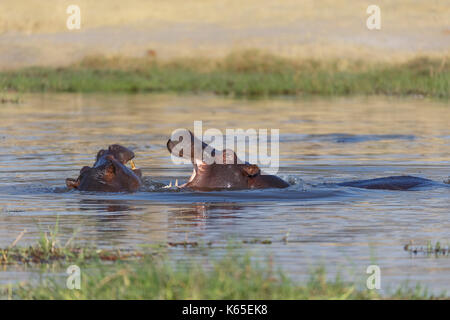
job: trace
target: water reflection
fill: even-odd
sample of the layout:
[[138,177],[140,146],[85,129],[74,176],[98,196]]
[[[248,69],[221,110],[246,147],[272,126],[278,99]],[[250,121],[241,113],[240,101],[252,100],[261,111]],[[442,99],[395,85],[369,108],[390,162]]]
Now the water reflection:
[[[115,213],[122,212],[137,211],[142,209],[140,209],[130,205],[125,201],[121,200],[105,199],[81,199],[79,209],[81,211],[92,211],[90,210],[98,211],[102,213],[107,212]],[[117,215],[109,215],[114,217],[118,216]],[[104,216],[108,217],[108,215]]]

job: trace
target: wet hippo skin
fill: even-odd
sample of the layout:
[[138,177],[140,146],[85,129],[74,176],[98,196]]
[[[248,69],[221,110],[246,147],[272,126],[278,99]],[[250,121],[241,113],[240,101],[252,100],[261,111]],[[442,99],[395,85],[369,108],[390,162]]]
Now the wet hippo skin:
[[[217,151],[203,142],[201,143],[191,132],[186,130],[189,134],[191,139],[191,155],[190,160],[194,166],[192,175],[188,182],[180,187],[201,191],[230,190],[256,189],[275,188],[287,188],[289,184],[277,176],[264,174],[257,165],[247,163],[243,163],[239,160],[234,152],[230,150]],[[222,163],[217,163],[207,164],[201,159],[196,159],[194,151],[194,142],[196,138],[203,151],[208,147],[212,150],[211,154],[214,156],[222,157]],[[182,138],[178,141],[167,140],[167,148],[171,154],[176,145],[182,141]],[[174,156],[187,158],[183,154],[183,150]]]
[[[213,164],[207,165],[200,159],[194,158],[194,142],[197,138],[188,130],[191,141],[191,161],[194,166],[193,174],[187,183],[181,186],[183,188],[189,188],[194,190],[207,191],[226,189],[238,190],[243,189],[285,188],[289,186],[288,183],[276,176],[262,174],[258,166],[246,163],[237,163],[237,157],[233,151],[229,150],[218,151],[210,147],[213,151],[212,154],[219,152],[223,154],[224,159],[223,163],[231,163],[225,161],[225,157],[232,157],[232,164]],[[431,180],[412,176],[390,176],[376,179],[360,180],[338,183],[337,185],[357,188],[387,190],[410,190],[415,188],[433,185],[438,183]],[[169,152],[173,153],[173,150],[182,140],[177,141],[168,140],[167,145]],[[182,150],[174,156],[184,157]],[[202,151],[209,146],[202,142]]]
[[362,188],[369,189],[392,190],[409,190],[417,187],[421,187],[431,185],[436,183],[432,180],[411,176],[392,176],[386,177],[373,179],[352,181],[340,183],[337,185],[344,186]]
[[[97,154],[95,164],[91,167],[85,166],[80,171],[79,177],[76,179],[66,178],[66,184],[69,189],[77,189],[83,191],[118,192],[132,192],[138,190],[142,183],[141,179],[142,177],[141,170],[135,168],[133,163],[134,153],[130,150],[118,144],[114,144],[109,146],[107,150],[102,149]],[[131,164],[132,168],[126,166],[127,162]]]

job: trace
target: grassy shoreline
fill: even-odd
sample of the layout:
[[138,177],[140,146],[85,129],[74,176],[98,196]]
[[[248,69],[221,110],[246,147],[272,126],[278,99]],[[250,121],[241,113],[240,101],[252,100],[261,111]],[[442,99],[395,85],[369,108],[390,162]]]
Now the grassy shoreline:
[[0,298],[15,299],[83,299],[168,299],[229,299],[234,300],[275,299],[296,299],[300,300],[315,299],[349,300],[362,299],[447,299],[446,295],[430,295],[425,288],[418,286],[414,288],[403,286],[383,296],[375,290],[361,289],[361,285],[343,281],[339,277],[328,279],[324,268],[318,267],[310,272],[309,280],[299,283],[294,281],[281,270],[275,270],[269,256],[263,263],[254,262],[251,255],[238,255],[231,250],[228,255],[214,262],[208,267],[195,262],[174,264],[166,255],[146,256],[138,260],[125,261],[117,260],[112,263],[78,261],[81,272],[81,290],[69,290],[66,286],[67,275],[63,275],[64,269],[51,276],[42,273],[38,282],[21,283],[17,285],[0,287]]
[[232,54],[222,59],[191,58],[160,61],[153,57],[137,58],[114,57],[108,58],[100,56],[86,58],[77,64],[62,68],[34,67],[17,70],[0,72],[0,89],[7,92],[111,92],[134,93],[142,92],[209,93],[242,97],[253,97],[281,95],[306,95],[329,96],[364,95],[417,95],[441,99],[448,99],[450,95],[450,66],[446,58],[438,59],[423,57],[399,64],[372,63],[350,60],[332,60],[328,61],[288,59],[256,51],[247,51]]
[[[24,234],[23,231],[8,248],[0,249],[0,266],[38,268],[39,272],[36,281],[0,286],[0,299],[154,299],[331,299],[335,300],[356,299],[444,299],[448,298],[447,294],[435,295],[429,294],[426,289],[418,285],[414,288],[403,286],[385,295],[365,287],[365,279],[352,282],[344,281],[338,276],[329,280],[323,267],[318,266],[311,271],[309,280],[298,283],[286,275],[282,270],[275,267],[270,253],[262,261],[249,253],[241,253],[231,246],[223,257],[211,261],[207,259],[203,262],[190,260],[175,261],[169,257],[166,250],[172,243],[165,245],[154,245],[143,251],[97,250],[95,248],[81,247],[71,243],[72,238],[62,245],[57,238],[57,225],[54,230],[43,232],[35,245],[20,248],[16,245]],[[74,264],[80,267],[81,273],[81,290],[69,290],[66,285],[67,277],[66,268]]]

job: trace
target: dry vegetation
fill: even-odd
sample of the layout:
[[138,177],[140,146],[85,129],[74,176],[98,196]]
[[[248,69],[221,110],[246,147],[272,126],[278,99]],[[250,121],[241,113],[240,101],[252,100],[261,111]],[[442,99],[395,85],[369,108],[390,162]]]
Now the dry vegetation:
[[[83,0],[71,1],[67,0],[23,1],[1,0],[0,5],[0,69],[20,68],[26,66],[65,66],[93,54],[100,54],[108,57],[116,55],[132,57],[143,57],[150,49],[161,59],[171,60],[182,57],[211,58],[222,58],[236,50],[256,49],[269,52],[278,56],[305,59],[317,59],[340,58],[356,60],[392,62],[400,63],[420,55],[438,58],[449,55],[450,49],[448,45],[450,8],[445,1],[380,0],[376,3],[382,8],[382,31],[369,32],[365,25],[367,3],[362,1],[342,0],[338,1],[324,0],[250,0],[246,1],[228,0],[223,1],[177,0],[166,1],[150,0],[101,0],[93,1]],[[65,10],[69,4],[78,4],[82,12],[82,30],[70,32],[66,27],[67,14]]]
[[[245,1],[233,0],[218,1],[180,0],[163,1],[155,0],[98,0],[94,1],[84,0],[29,0],[25,1],[3,0],[0,3],[0,32],[14,31],[32,33],[55,32],[64,31],[66,15],[65,11],[68,5],[77,3],[83,11],[83,22],[86,28],[93,28],[105,26],[120,26],[129,25],[152,26],[159,23],[211,23],[238,28],[260,25],[282,25],[300,21],[334,20],[338,25],[347,24],[361,24],[360,14],[368,7],[366,2],[347,0],[334,1],[330,0],[283,0],[281,4],[279,0],[249,0]],[[386,25],[404,28],[412,28],[436,26],[448,27],[448,18],[450,14],[450,8],[445,1],[420,1],[400,0],[394,1],[380,0],[376,2],[383,10],[383,21]]]

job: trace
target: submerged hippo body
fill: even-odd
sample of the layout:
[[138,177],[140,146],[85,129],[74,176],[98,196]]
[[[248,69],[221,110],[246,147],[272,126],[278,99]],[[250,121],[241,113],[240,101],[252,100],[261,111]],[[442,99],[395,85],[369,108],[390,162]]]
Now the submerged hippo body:
[[[191,132],[186,130],[189,134],[190,138],[191,152],[190,160],[194,166],[192,175],[188,182],[180,187],[201,191],[230,190],[258,189],[273,188],[285,188],[290,185],[280,178],[273,175],[267,175],[261,172],[260,168],[256,165],[245,163],[239,160],[234,152],[230,150],[219,151],[198,140]],[[215,163],[207,164],[201,159],[195,158],[194,145],[195,139],[202,148],[202,153],[206,148],[210,148],[212,157],[217,155],[223,159],[222,163]],[[182,140],[177,141],[168,140],[167,148],[171,154],[174,149]],[[187,158],[181,150],[179,153],[174,152],[173,156]]]
[[[119,145],[115,144],[109,146],[107,150],[101,150],[97,153],[95,164],[91,167],[85,166],[80,171],[80,176],[76,179],[66,178],[66,184],[69,189],[77,189],[83,191],[118,192],[132,192],[138,190],[141,185],[141,173],[140,169],[136,169],[132,161],[134,154],[131,150]],[[129,161],[132,167],[130,170],[126,165]]]
[[428,186],[436,184],[434,181],[427,179],[411,176],[392,176],[386,177],[373,179],[352,181],[340,183],[337,185],[344,186],[362,188],[368,189],[391,190],[410,190],[416,188]]

